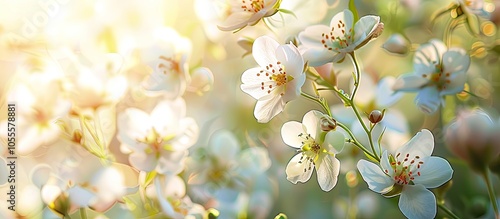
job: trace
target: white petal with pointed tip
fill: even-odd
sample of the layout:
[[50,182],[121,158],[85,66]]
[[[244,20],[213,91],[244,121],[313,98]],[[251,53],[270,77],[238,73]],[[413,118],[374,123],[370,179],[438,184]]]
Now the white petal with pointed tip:
[[330,155],[325,154],[323,158],[319,158],[320,162],[316,167],[317,175],[317,179],[320,186],[323,191],[330,191],[336,184],[338,179],[338,175],[340,170],[340,161],[334,157]]
[[364,180],[368,185],[371,190],[378,193],[382,193],[387,192],[387,190],[393,186],[394,182],[391,178],[390,178],[382,171],[380,167],[375,164],[365,160],[361,160],[359,161],[358,162],[357,167],[361,175]]
[[287,175],[287,180],[295,184],[298,182],[307,182],[310,178],[312,174],[313,170],[308,168],[310,167],[308,166],[307,166],[306,162],[299,163],[302,154],[299,153],[294,156],[289,162],[287,166],[285,171]]
[[421,184],[428,188],[435,188],[440,186],[445,183],[451,179],[453,174],[453,170],[448,162],[444,159],[440,157],[436,157],[432,156],[425,160],[424,163],[419,170],[420,170],[421,175],[415,178],[413,181],[416,184]]
[[302,124],[298,122],[294,121],[291,121],[284,124],[281,129],[281,135],[284,142],[286,144],[292,147],[297,148],[301,148],[302,146],[303,138],[299,137],[300,134],[306,134]]

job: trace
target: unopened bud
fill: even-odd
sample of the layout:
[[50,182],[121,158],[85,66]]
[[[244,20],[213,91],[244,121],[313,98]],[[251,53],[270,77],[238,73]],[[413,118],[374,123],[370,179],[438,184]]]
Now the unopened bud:
[[378,123],[383,119],[384,113],[379,110],[373,110],[369,115],[369,121],[374,124]]
[[406,38],[399,34],[394,34],[389,37],[389,38],[382,46],[382,48],[386,50],[387,52],[395,54],[404,55],[409,51],[410,44]]
[[81,131],[82,130],[77,129],[73,131],[72,141],[76,143],[81,144],[82,137],[83,135]]
[[320,124],[322,131],[323,131],[327,132],[335,129],[337,125],[335,120],[333,118],[325,116],[323,116],[320,120]]

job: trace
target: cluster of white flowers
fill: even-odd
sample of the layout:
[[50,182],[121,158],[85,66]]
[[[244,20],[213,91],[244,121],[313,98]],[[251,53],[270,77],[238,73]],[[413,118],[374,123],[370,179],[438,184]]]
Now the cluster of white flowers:
[[[0,11],[0,91],[1,110],[7,108],[8,113],[0,115],[0,192],[12,199],[0,204],[0,218],[228,218],[269,218],[282,211],[276,218],[313,218],[317,217],[370,218],[404,216],[408,218],[463,217],[500,217],[491,173],[500,174],[500,119],[496,119],[496,90],[500,42],[498,38],[498,4],[480,0],[458,0],[447,6],[439,2],[402,1],[276,0],[171,0],[139,1],[96,0],[82,2],[33,0],[25,2],[3,2]],[[458,194],[457,190],[470,185],[481,187],[470,194]],[[477,184],[477,177],[467,175],[466,165],[484,179],[485,184]],[[297,193],[282,190],[307,190],[307,196],[296,200]],[[458,210],[457,203],[476,207]],[[411,105],[411,97],[406,92],[417,92]],[[450,183],[454,175],[460,175],[460,180]],[[308,182],[315,175],[318,185]],[[324,198],[335,194],[329,202]],[[453,154],[446,153],[444,144]]]

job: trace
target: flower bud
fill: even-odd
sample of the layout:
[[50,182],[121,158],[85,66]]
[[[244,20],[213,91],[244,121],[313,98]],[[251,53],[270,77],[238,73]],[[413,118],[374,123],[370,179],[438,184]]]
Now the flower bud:
[[200,68],[195,69],[191,76],[191,81],[188,87],[187,88],[188,91],[193,92],[201,96],[202,94],[207,92],[211,90],[213,86],[214,82],[214,76],[210,69],[204,67],[200,67]]
[[383,119],[384,113],[379,110],[374,110],[369,114],[369,118],[368,116],[370,122],[374,124],[378,123]]
[[475,109],[477,110],[469,110],[460,112],[456,119],[446,128],[445,138],[448,148],[457,156],[469,163],[472,168],[478,171],[484,171],[484,168],[495,158],[500,154],[500,142],[499,135],[500,133],[498,127],[485,112]]
[[335,129],[337,125],[335,120],[333,118],[326,116],[322,116],[320,120],[320,126],[322,130],[323,131],[327,132]]
[[404,55],[409,51],[410,44],[407,39],[405,39],[402,35],[398,34],[394,34],[389,37],[389,38],[382,46],[387,52],[395,54]]

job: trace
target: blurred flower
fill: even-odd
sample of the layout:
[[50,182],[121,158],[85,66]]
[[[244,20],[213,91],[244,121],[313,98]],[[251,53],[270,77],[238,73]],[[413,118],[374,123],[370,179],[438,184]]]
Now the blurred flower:
[[219,186],[225,186],[233,183],[240,184],[248,184],[254,180],[258,175],[263,173],[272,165],[267,150],[261,147],[253,147],[241,150],[238,140],[234,134],[227,130],[219,130],[212,135],[204,155],[198,159],[195,156],[190,158],[189,166],[192,173],[189,178],[189,184],[201,184],[214,183]]
[[464,110],[460,111],[456,118],[446,129],[445,137],[448,148],[457,156],[466,161],[471,165],[471,167],[479,171],[484,171],[484,167],[488,165],[492,160],[499,156],[500,152],[500,130],[497,124],[494,123],[488,114],[478,108],[474,110]]
[[[20,155],[27,155],[34,151],[41,146],[46,146],[51,144],[58,140],[60,132],[60,127],[56,124],[56,120],[68,114],[71,107],[70,101],[66,99],[62,91],[62,85],[60,80],[53,77],[48,74],[36,72],[37,73],[27,74],[25,80],[14,85],[13,89],[9,91],[8,98],[8,103],[16,103],[16,113],[17,119],[16,123],[17,139],[16,152]],[[5,120],[1,125],[2,136],[7,136],[7,125]],[[58,69],[48,68],[44,71],[56,71]]]
[[129,108],[118,116],[118,126],[119,130],[118,137],[122,144],[121,148],[123,152],[131,153],[129,159],[132,166],[140,170],[148,172],[154,170],[162,174],[169,173],[176,174],[181,172],[184,167],[183,161],[186,157],[188,153],[187,149],[193,145],[197,140],[199,131],[195,120],[189,117],[185,117],[186,109],[186,105],[183,99],[179,98],[173,101],[163,101],[159,102],[149,115],[144,111],[134,108]]
[[484,0],[459,0],[459,2],[462,7],[461,7],[464,11],[466,13],[473,14],[481,17],[488,18],[489,18],[490,14],[490,13],[483,9],[485,4]]
[[421,111],[427,114],[434,114],[440,105],[444,104],[444,96],[460,92],[464,89],[464,85],[466,81],[466,73],[469,67],[470,59],[465,50],[461,48],[452,48],[448,49],[440,40],[432,39],[429,43],[421,45],[414,57],[414,72],[399,76],[396,82],[393,86],[394,90],[399,91],[412,92],[419,91],[414,101]]
[[380,22],[380,17],[371,15],[363,16],[354,24],[354,18],[352,12],[346,9],[333,17],[330,23],[330,26],[322,25],[316,25],[308,27],[302,32],[299,35],[300,42],[305,46],[304,58],[308,61],[311,66],[318,66],[323,65],[329,62],[340,62],[344,59],[346,54],[351,52],[363,46],[371,40],[379,36],[383,29],[383,23]]
[[382,46],[387,52],[395,54],[404,55],[408,53],[410,46],[410,45],[409,41],[400,34],[394,34],[389,37],[389,38]]
[[387,197],[392,197],[400,194],[399,207],[403,214],[409,218],[432,218],[436,216],[436,199],[433,193],[425,188],[435,188],[440,186],[452,178],[453,171],[449,163],[444,159],[439,157],[431,156],[434,148],[434,138],[430,131],[424,129],[418,133],[408,142],[397,150],[395,155],[389,154],[387,150],[383,152],[380,162],[380,166],[365,160],[359,160],[357,166],[363,178],[371,190]]
[[116,104],[123,96],[127,88],[127,82],[125,77],[119,74],[120,68],[122,67],[123,59],[119,54],[111,54],[99,55],[94,55],[86,57],[91,59],[91,67],[83,64],[86,60],[75,60],[72,66],[68,67],[68,75],[71,81],[70,85],[66,88],[69,90],[70,96],[73,102],[73,107],[78,111],[89,109],[96,109],[102,106]]
[[304,84],[306,77],[303,72],[304,64],[303,59],[297,48],[293,45],[289,44],[284,45],[280,45],[273,39],[267,36],[263,36],[256,39],[253,46],[253,57],[260,66],[246,70],[242,76],[242,82],[241,89],[246,93],[258,100],[253,114],[260,123],[266,123],[279,113],[283,111],[286,103],[294,99],[300,95],[302,85]]
[[170,218],[178,219],[185,218],[202,218],[205,213],[205,208],[198,204],[191,202],[191,199],[185,194],[186,190],[184,182],[179,176],[175,175],[168,175],[163,177],[159,176],[155,178],[153,186],[154,186],[155,192],[148,192],[149,197],[156,198],[158,199],[161,209],[164,214]]
[[151,44],[140,49],[140,61],[149,66],[152,70],[152,72],[148,78],[142,84],[143,88],[150,94],[162,94],[169,98],[174,99],[184,94],[186,87],[190,82],[191,78],[190,79],[188,60],[190,56],[192,48],[190,40],[179,35],[174,29],[168,28],[157,29],[153,34],[154,39]]
[[190,83],[187,87],[186,90],[190,92],[193,92],[199,95],[203,95],[203,94],[212,90],[214,83],[214,76],[211,70],[207,68],[203,67],[199,67],[201,68],[196,68],[192,73],[191,77],[192,79]]
[[263,18],[271,16],[275,14],[278,10],[280,6],[281,0],[231,0],[230,5],[231,3],[232,9],[230,14],[221,25],[218,26],[219,29],[223,31],[237,31],[247,26],[248,25],[252,26],[256,24]]
[[326,115],[316,110],[312,110],[304,115],[302,123],[291,121],[286,123],[282,126],[281,133],[284,142],[291,147],[297,148],[299,153],[294,156],[289,162],[286,168],[287,180],[295,184],[298,182],[307,182],[310,178],[313,172],[312,167],[316,169],[318,182],[322,190],[329,191],[336,185],[340,168],[340,162],[335,156],[343,149],[345,141],[344,135],[336,130],[332,130],[326,133],[321,130],[320,123],[320,119]]

